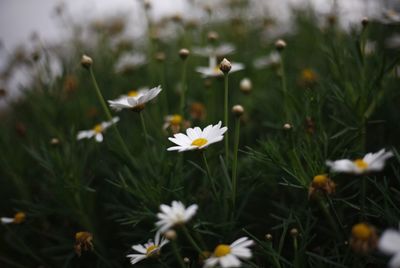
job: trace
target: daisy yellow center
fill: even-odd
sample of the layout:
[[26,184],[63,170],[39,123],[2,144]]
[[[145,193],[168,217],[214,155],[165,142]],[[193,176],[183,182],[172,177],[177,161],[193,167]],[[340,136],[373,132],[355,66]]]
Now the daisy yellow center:
[[220,72],[220,66],[218,65],[214,67],[213,72],[217,74],[221,73]]
[[312,81],[316,80],[316,75],[313,70],[309,69],[304,69],[306,70],[303,70],[302,74],[302,78],[307,81]]
[[138,91],[134,90],[132,90],[128,92],[128,96],[130,97],[134,97],[138,95]]
[[324,175],[318,175],[313,178],[313,182],[318,185],[322,185],[326,183],[328,179],[327,175],[323,174]]
[[102,132],[103,130],[103,126],[102,128],[101,124],[97,124],[93,129],[93,131],[97,134]]
[[182,116],[178,115],[173,115],[170,120],[170,123],[173,125],[180,125],[182,121]]
[[217,257],[222,257],[228,255],[231,251],[231,249],[229,245],[221,244],[217,246],[214,251],[214,255]]
[[208,140],[203,138],[198,138],[194,140],[192,140],[194,141],[190,144],[194,146],[200,147],[206,144],[207,144]]
[[146,255],[149,256],[154,254],[158,247],[156,245],[153,245],[149,246],[146,250]]
[[357,168],[362,169],[366,169],[368,167],[368,163],[367,163],[362,159],[357,159],[353,161]]
[[13,222],[17,224],[18,224],[22,223],[25,219],[26,216],[24,212],[17,212],[14,216],[14,218]]
[[352,234],[355,238],[363,240],[365,240],[369,239],[372,234],[372,230],[371,229],[367,224],[363,223],[359,223],[359,224],[354,225],[352,229]]

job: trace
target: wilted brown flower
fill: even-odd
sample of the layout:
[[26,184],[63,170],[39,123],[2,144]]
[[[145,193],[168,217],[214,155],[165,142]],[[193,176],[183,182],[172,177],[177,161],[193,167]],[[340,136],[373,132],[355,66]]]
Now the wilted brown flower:
[[311,198],[315,196],[316,194],[321,193],[329,195],[333,194],[335,192],[336,184],[329,178],[327,174],[322,174],[315,176],[309,187],[308,197]]
[[199,120],[201,121],[205,119],[206,115],[206,110],[205,105],[199,102],[193,102],[190,107],[190,111],[189,112],[191,117],[195,120]]
[[353,251],[360,254],[367,254],[372,251],[376,248],[378,239],[375,228],[372,226],[366,223],[358,223],[352,227],[350,242],[350,245]]
[[79,232],[78,231],[75,235],[75,243],[74,247],[75,253],[79,256],[81,256],[82,252],[82,251],[86,251],[93,250],[93,242],[92,244],[93,237],[91,233],[83,231]]

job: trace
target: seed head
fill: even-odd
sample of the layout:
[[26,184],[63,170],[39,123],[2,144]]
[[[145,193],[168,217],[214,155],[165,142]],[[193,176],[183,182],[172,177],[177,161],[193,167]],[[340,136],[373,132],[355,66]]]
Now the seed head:
[[190,55],[190,51],[188,49],[184,48],[182,48],[181,50],[180,48],[179,55],[182,60],[184,60]]
[[239,118],[243,115],[244,111],[244,110],[243,106],[239,105],[234,105],[232,108],[232,113],[238,118]]
[[220,70],[225,74],[229,73],[230,69],[231,71],[232,65],[230,61],[229,61],[225,58],[221,61],[220,66]]
[[93,63],[93,62],[92,58],[86,55],[83,55],[81,59],[81,64],[84,68],[89,69]]
[[287,45],[285,41],[281,39],[280,39],[275,42],[275,46],[278,51],[283,51],[286,47]]

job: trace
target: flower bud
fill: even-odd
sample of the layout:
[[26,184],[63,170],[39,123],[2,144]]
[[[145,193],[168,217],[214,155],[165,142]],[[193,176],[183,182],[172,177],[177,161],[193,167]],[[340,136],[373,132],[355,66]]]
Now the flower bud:
[[299,234],[298,229],[296,228],[292,228],[290,231],[290,235],[294,238],[298,236]]
[[190,55],[190,51],[188,49],[184,48],[182,48],[181,50],[180,48],[179,55],[182,60],[184,60]]
[[244,112],[244,110],[243,106],[239,105],[234,105],[232,108],[232,113],[238,118],[242,116]]
[[361,22],[361,23],[364,28],[368,26],[369,22],[369,21],[368,17],[364,17]]
[[83,55],[81,59],[81,65],[85,68],[89,69],[93,63],[92,57],[91,59],[89,56],[85,55]]
[[177,234],[176,231],[172,230],[169,230],[164,233],[164,237],[171,241],[176,239],[177,238]]
[[240,81],[240,88],[241,92],[246,93],[244,94],[249,94],[251,92],[252,88],[252,83],[250,79],[249,78],[245,78]]
[[289,130],[292,129],[292,125],[288,123],[286,123],[283,125],[283,129],[285,130]]
[[210,31],[207,36],[208,40],[211,42],[213,42],[219,39],[219,35],[218,33],[214,31]]
[[189,264],[190,263],[190,259],[188,257],[184,257],[183,259],[184,263]]
[[278,51],[281,51],[285,49],[287,45],[285,41],[281,39],[280,39],[275,42],[275,46]]
[[54,146],[59,145],[60,144],[60,140],[57,138],[53,138],[50,140],[50,144]]
[[265,239],[268,241],[272,241],[273,238],[271,234],[270,235],[269,233],[265,235]]
[[231,71],[232,65],[230,61],[229,61],[225,58],[221,61],[220,66],[220,70],[225,74],[229,73],[230,69]]
[[166,56],[164,52],[157,52],[155,55],[155,59],[159,62],[164,62],[166,58]]

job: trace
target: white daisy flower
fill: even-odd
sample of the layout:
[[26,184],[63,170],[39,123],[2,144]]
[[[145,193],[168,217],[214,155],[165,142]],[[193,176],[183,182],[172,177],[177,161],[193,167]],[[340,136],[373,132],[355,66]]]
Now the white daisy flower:
[[249,259],[252,257],[252,253],[248,247],[253,246],[254,242],[246,237],[241,237],[243,238],[238,239],[230,245],[222,244],[218,245],[215,249],[211,257],[205,260],[204,268],[213,267],[218,265],[223,268],[234,267],[240,267],[241,263],[240,259]]
[[253,65],[256,69],[260,69],[265,68],[271,66],[277,66],[279,65],[281,61],[281,57],[279,52],[275,51],[274,51],[269,54],[269,55],[263,57],[257,58],[259,59],[254,60]]
[[351,160],[347,159],[342,159],[334,161],[329,161],[331,160],[326,161],[326,165],[330,167],[331,171],[335,172],[350,173],[357,174],[361,174],[374,171],[380,171],[384,168],[385,162],[387,159],[393,156],[393,152],[385,152],[385,148],[376,153],[369,153],[365,155],[362,159]]
[[199,55],[199,56],[208,57],[212,56],[215,57],[220,57],[225,56],[231,54],[235,51],[235,47],[231,44],[227,44],[221,44],[220,46],[214,47],[215,46],[198,47],[193,49],[193,53]]
[[103,132],[108,128],[119,121],[119,117],[115,117],[110,121],[103,122],[101,123],[96,125],[90,130],[79,131],[77,135],[77,140],[80,140],[85,138],[89,139],[93,137],[95,137],[95,140],[98,142],[102,142],[103,140]]
[[145,104],[156,97],[161,91],[161,86],[159,86],[149,90],[147,89],[143,89],[136,92],[130,92],[133,93],[127,96],[120,96],[118,99],[114,100],[109,100],[108,102],[111,108],[115,109],[113,110],[119,111],[125,108],[131,109],[135,111],[141,111],[144,107]]
[[174,137],[170,137],[169,140],[174,143],[178,145],[178,146],[169,147],[167,150],[170,151],[179,150],[177,151],[182,152],[190,150],[203,149],[209,146],[209,145],[223,140],[223,134],[227,131],[227,127],[221,127],[222,122],[221,121],[216,125],[211,125],[207,126],[203,131],[199,127],[191,128],[186,129],[186,135],[181,133],[175,134]]
[[[217,77],[222,76],[224,75],[220,68],[219,64],[217,64],[217,57],[215,56],[209,56],[209,66],[207,67],[198,67],[197,66],[196,71],[200,73],[205,77]],[[242,70],[244,69],[244,65],[240,63],[231,63],[232,67],[229,73],[231,73]]]
[[19,224],[25,221],[26,217],[26,214],[23,212],[17,212],[14,216],[13,218],[9,217],[2,217],[0,218],[0,222],[3,224]]
[[165,237],[160,238],[160,232],[157,232],[155,236],[154,241],[151,239],[146,243],[143,245],[139,244],[135,245],[132,246],[132,249],[141,254],[130,254],[125,257],[131,258],[130,259],[130,263],[133,265],[142,260],[148,258],[153,257],[157,257],[160,253],[161,248],[169,242]]
[[160,205],[161,213],[158,213],[157,216],[160,220],[155,225],[159,228],[159,232],[163,233],[172,228],[176,226],[182,225],[189,221],[195,214],[198,208],[197,204],[194,204],[186,208],[182,202],[178,201],[173,201],[170,207],[164,204]]
[[133,69],[141,66],[145,64],[146,64],[147,60],[145,55],[141,53],[123,53],[125,54],[121,55],[114,67],[115,72],[118,73],[124,72],[126,70]]
[[385,231],[382,235],[379,240],[378,245],[379,250],[388,255],[393,255],[388,265],[389,267],[394,268],[399,268],[400,266],[400,232],[398,231],[389,229]]

